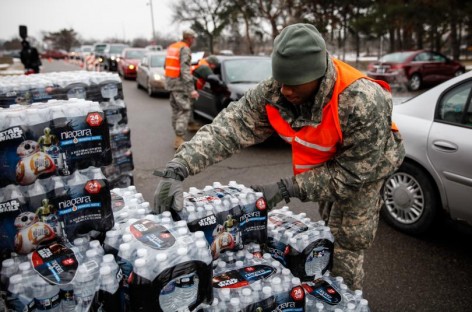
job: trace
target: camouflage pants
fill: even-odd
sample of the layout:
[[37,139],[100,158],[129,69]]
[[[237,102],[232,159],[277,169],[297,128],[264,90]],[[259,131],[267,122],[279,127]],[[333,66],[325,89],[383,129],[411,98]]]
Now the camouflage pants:
[[382,203],[380,192],[384,180],[364,186],[352,199],[334,202],[319,202],[320,214],[329,226],[335,238],[333,261],[332,276],[340,276],[344,278],[344,282],[353,290],[358,289],[362,289],[362,284],[364,277],[363,265],[364,259],[364,250],[368,249],[372,244],[374,240],[378,225],[379,213]]
[[186,134],[189,121],[191,117],[192,111],[192,100],[188,92],[180,91],[172,91],[170,94],[170,102],[172,110],[172,126],[176,135],[179,136],[183,136]]

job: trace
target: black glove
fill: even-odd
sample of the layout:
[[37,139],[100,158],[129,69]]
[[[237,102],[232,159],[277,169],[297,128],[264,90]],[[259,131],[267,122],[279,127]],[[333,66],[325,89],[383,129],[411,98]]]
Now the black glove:
[[172,210],[179,212],[183,209],[183,180],[189,175],[188,168],[179,162],[174,160],[169,162],[163,171],[154,170],[154,175],[164,178],[159,182],[154,195],[154,212],[159,213]]
[[274,208],[278,203],[284,199],[286,203],[290,203],[290,197],[299,197],[299,190],[298,185],[294,182],[294,178],[285,178],[280,180],[281,181],[276,183],[265,185],[252,185],[251,188],[258,192],[262,192],[267,203],[269,209]]

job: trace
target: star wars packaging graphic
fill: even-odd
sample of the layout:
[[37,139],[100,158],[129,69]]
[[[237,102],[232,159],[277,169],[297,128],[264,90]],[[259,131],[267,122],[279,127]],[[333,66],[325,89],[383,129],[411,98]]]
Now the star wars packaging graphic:
[[45,102],[52,99],[61,100],[74,99],[84,99],[99,102],[104,102],[123,99],[123,94],[121,80],[117,74],[102,72],[72,71],[74,72],[66,72],[44,73],[24,76],[8,76],[0,77],[0,106],[5,108],[15,104],[29,104],[39,102]]
[[[268,253],[266,257],[261,258],[253,257],[249,251],[245,250],[240,257],[239,252],[234,256],[225,256],[225,260],[217,260],[217,264],[214,270],[213,283],[214,295],[218,302],[204,311],[224,311],[228,310],[235,311],[304,311],[305,303],[305,293],[298,278],[294,278],[288,269],[281,269],[280,265],[277,261],[273,262],[270,261],[271,257]],[[225,262],[229,259],[236,260],[236,261]]]
[[357,311],[366,312],[370,311],[368,307],[368,301],[363,298],[363,292],[360,290],[351,291],[343,281],[343,277],[333,277],[326,275],[314,280],[302,283],[302,286],[306,294],[306,311],[312,311],[316,309],[326,311],[333,311],[336,309],[340,309],[344,311]]
[[212,260],[206,240],[202,232],[190,233],[184,221],[174,222],[168,212],[161,215],[149,215],[141,219],[128,218],[125,222],[118,224],[115,231],[121,234],[116,235],[110,230],[104,243],[106,249],[118,250],[117,258],[123,272],[123,282],[121,286],[124,301],[122,305],[129,306],[132,310],[141,311],[195,311],[209,304],[213,300],[211,281]]
[[272,256],[292,271],[293,274],[303,280],[308,280],[322,276],[325,272],[331,268],[333,255],[334,243],[334,239],[328,227],[324,226],[324,221],[313,222],[303,213],[296,215],[286,207],[279,209],[273,210],[269,213],[268,226],[268,234],[267,247]]
[[44,279],[49,283],[63,285],[70,283],[74,279],[78,266],[78,260],[73,250],[71,249],[65,244],[58,241],[54,241],[44,246],[40,246],[32,253],[31,260],[34,270]]
[[203,231],[211,247],[212,254],[215,259],[219,257],[220,253],[226,250],[238,250],[243,248],[243,245],[252,242],[260,242],[266,240],[267,211],[265,199],[262,197],[262,193],[258,193],[253,190],[235,182],[231,181],[228,185],[224,186],[216,181],[212,186],[208,186],[201,190],[194,188],[190,188],[189,192],[184,194],[184,209],[180,212],[178,217],[187,221],[189,229],[193,232],[198,231]]
[[131,138],[130,129],[128,126],[124,125],[120,125],[112,128],[110,128],[110,145],[113,151],[114,150],[127,149],[131,148]]
[[17,107],[6,109],[0,111],[3,123],[0,127],[0,165],[3,169],[0,173],[0,185],[16,184],[27,185],[32,183],[39,178],[45,178],[55,175],[70,175],[74,170],[82,169],[92,166],[103,166],[111,163],[111,154],[108,128],[98,104],[80,100],[66,102],[56,101],[31,105],[26,108]]
[[58,237],[63,237],[72,240],[78,236],[87,234],[92,231],[105,232],[113,227],[114,221],[111,206],[110,191],[107,182],[99,168],[92,168],[82,171],[76,171],[73,175],[66,177],[57,176],[43,180],[37,180],[34,184],[26,186],[9,185],[1,189],[0,208],[0,248],[2,259],[10,257],[10,253],[27,254],[42,244],[53,240]]

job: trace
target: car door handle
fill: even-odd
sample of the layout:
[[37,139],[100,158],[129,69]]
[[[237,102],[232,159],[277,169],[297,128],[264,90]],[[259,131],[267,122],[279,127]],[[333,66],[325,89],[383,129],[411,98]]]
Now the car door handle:
[[441,151],[448,152],[454,152],[458,150],[458,146],[455,144],[450,142],[444,141],[434,141],[433,144],[433,146],[437,149]]

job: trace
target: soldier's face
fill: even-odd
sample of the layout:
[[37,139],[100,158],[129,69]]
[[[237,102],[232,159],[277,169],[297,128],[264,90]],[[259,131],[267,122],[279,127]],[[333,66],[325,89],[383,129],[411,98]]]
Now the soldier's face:
[[289,85],[282,84],[281,91],[282,95],[290,102],[295,105],[300,105],[308,101],[313,98],[318,90],[320,84],[320,80],[316,80],[304,84],[298,85],[289,86]]

